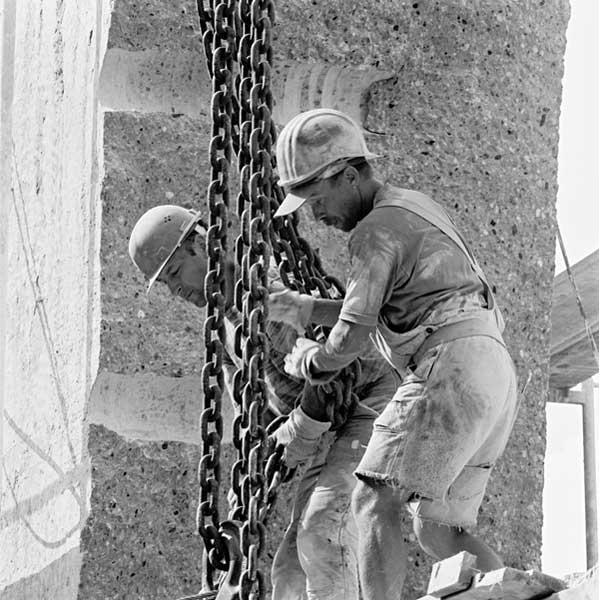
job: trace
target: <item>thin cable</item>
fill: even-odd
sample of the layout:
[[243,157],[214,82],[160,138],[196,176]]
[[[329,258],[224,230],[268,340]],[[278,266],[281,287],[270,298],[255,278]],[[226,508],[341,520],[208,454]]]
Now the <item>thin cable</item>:
[[599,351],[592,332],[582,301],[581,297],[570,266],[561,232],[558,223],[556,223],[557,236],[569,279],[574,290],[576,300],[579,310],[584,322],[586,334],[590,342],[596,364],[599,368]]

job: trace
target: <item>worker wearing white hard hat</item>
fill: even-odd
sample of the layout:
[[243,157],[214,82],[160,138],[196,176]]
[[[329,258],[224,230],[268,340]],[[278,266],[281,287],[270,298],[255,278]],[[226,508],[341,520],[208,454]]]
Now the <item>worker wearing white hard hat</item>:
[[[315,302],[314,298],[294,314],[288,313],[287,317],[293,320],[293,326],[271,322],[267,323],[266,332],[271,350],[265,365],[265,380],[269,410],[273,415],[289,415],[289,420],[274,433],[275,440],[286,444],[284,459],[289,467],[305,462],[311,462],[298,485],[288,526],[274,558],[272,572],[273,600],[302,600],[307,597],[323,600],[338,598],[341,590],[350,598],[358,598],[359,590],[355,525],[350,510],[351,495],[355,482],[351,473],[356,468],[370,435],[372,424],[398,383],[391,368],[380,359],[374,349],[361,360],[361,373],[354,389],[361,402],[345,424],[335,432],[329,431],[331,424],[321,413],[314,394],[306,393],[303,382],[284,373],[284,356],[291,351],[300,331],[308,324]],[[147,278],[151,287],[156,281],[167,285],[172,294],[201,307],[206,305],[204,283],[207,267],[205,245],[206,227],[198,213],[173,204],[153,207],[140,217],[130,236],[129,253],[134,263]],[[226,384],[231,396],[234,372],[242,366],[235,352],[235,330],[242,318],[232,305],[235,280],[235,266],[229,258],[224,263],[226,315],[224,320],[225,340],[223,363]],[[291,296],[300,294],[287,290]],[[276,280],[276,270],[270,270]]]
[[[518,408],[514,366],[502,338],[503,322],[486,277],[446,210],[425,195],[377,180],[360,127],[344,114],[330,109],[317,109],[297,115],[281,132],[276,150],[280,181],[287,194],[276,215],[285,216],[307,202],[317,220],[351,234],[347,243],[351,262],[345,298],[319,313],[320,322],[333,327],[326,342],[318,343],[300,338],[284,363],[287,373],[310,381],[332,375],[362,352],[374,337],[381,353],[402,377],[402,382],[375,423],[366,451],[355,472],[358,482],[353,494],[353,508],[364,559],[359,565],[362,596],[365,600],[383,600],[402,585],[406,570],[404,540],[398,512],[407,505],[413,517],[413,530],[422,548],[438,561],[464,550],[477,555],[477,568],[484,571],[502,567],[501,558],[485,542],[467,531],[474,526],[492,468],[505,448]],[[283,320],[308,299],[282,292],[270,296],[270,318]],[[385,554],[396,557],[396,567],[387,570],[380,560]],[[384,515],[397,513],[392,536]]]

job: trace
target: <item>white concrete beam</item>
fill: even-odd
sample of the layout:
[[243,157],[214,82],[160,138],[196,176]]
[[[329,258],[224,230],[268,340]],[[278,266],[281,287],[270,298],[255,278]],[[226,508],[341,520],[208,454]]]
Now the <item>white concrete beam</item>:
[[[175,441],[193,444],[200,444],[199,425],[202,401],[202,382],[199,376],[172,377],[149,374],[125,375],[116,374],[104,371],[98,375],[92,391],[87,418],[90,423],[102,425],[128,439],[147,441]],[[232,433],[233,409],[228,397],[224,396],[222,402],[223,430],[224,428],[223,442],[230,442]]]
[[[172,114],[185,114],[196,117],[208,117],[210,110],[211,84],[202,54],[190,51],[151,50],[131,51],[114,48],[107,51],[101,75],[100,101],[104,108],[111,111],[162,112]],[[375,69],[338,66],[325,63],[308,63],[288,61],[275,64],[272,83],[275,102],[273,116],[278,125],[283,125],[299,112],[318,107],[329,107],[344,111],[362,125],[366,123],[369,89],[373,83],[390,78],[393,74]]]

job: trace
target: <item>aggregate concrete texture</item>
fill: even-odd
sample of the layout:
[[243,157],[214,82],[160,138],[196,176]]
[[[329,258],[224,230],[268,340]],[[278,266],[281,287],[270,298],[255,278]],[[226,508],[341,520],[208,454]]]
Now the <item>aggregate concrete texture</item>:
[[[373,68],[394,74],[393,79],[373,84],[364,117],[367,129],[380,133],[367,136],[370,149],[385,156],[375,164],[382,177],[402,186],[422,190],[445,205],[471,243],[494,287],[507,322],[506,336],[523,385],[528,382],[511,442],[493,476],[481,510],[477,531],[496,547],[509,565],[521,569],[540,568],[543,468],[553,266],[558,124],[568,3],[564,1],[445,1],[409,2],[382,0],[374,4],[348,0],[280,1],[274,43],[277,60]],[[126,248],[128,234],[138,216],[152,205],[168,202],[202,207],[207,181],[208,122],[201,116],[115,112],[106,115],[105,138],[106,176],[103,193],[101,370],[132,379],[123,397],[136,394],[136,376],[190,377],[198,374],[202,361],[200,313],[158,289],[147,299],[143,281],[130,264]],[[127,442],[105,429],[94,427],[90,444],[95,484],[92,499],[92,516],[86,533],[81,598],[160,598],[197,589],[198,574],[188,556],[199,551],[196,538],[189,538],[196,487],[193,472],[198,450],[182,444],[168,444],[169,460],[161,460],[162,445]],[[116,0],[108,47],[125,51],[200,52],[193,2],[178,0],[174,2]],[[347,269],[344,235],[324,229],[303,213],[301,227],[331,273],[343,277]],[[431,564],[412,543],[407,598],[423,589]],[[272,523],[269,556],[289,512],[290,492],[281,495]],[[174,489],[188,498],[184,517],[174,530],[165,500]],[[223,463],[230,465],[230,448],[224,447]]]
[[99,251],[101,155],[101,122],[97,101],[97,83],[108,30],[111,2],[67,3],[57,0],[32,0],[28,2],[6,1],[0,10],[1,36],[1,115],[0,308],[0,457],[3,467],[0,479],[0,599],[69,600],[77,596],[81,560],[80,533],[89,510],[91,475],[84,416],[99,357]]

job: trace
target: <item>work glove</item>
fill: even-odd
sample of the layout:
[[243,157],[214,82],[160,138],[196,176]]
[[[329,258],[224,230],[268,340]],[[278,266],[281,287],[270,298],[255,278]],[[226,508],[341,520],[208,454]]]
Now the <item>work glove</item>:
[[288,374],[301,379],[305,379],[313,385],[319,385],[330,382],[337,375],[339,371],[313,373],[311,370],[312,362],[314,355],[318,353],[321,348],[321,344],[315,341],[302,337],[298,337],[291,352],[285,356],[284,363],[284,369]]
[[280,322],[290,325],[301,335],[305,334],[306,327],[310,324],[314,305],[314,298],[307,294],[301,294],[298,292],[290,289],[281,284],[273,284],[270,288],[268,316],[269,320]]
[[330,429],[331,423],[318,421],[309,417],[299,405],[290,413],[288,418],[270,437],[276,446],[282,445],[284,449],[282,460],[288,468],[293,468],[311,458],[316,450],[322,434]]

